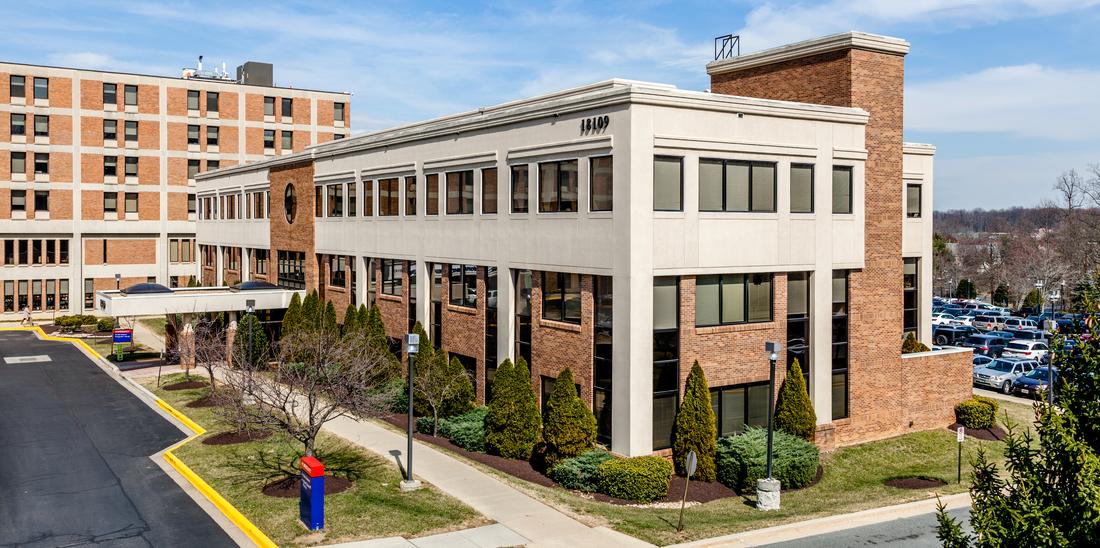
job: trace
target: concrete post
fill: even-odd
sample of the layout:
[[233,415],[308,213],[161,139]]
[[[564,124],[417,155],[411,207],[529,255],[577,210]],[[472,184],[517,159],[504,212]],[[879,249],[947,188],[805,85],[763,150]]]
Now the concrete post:
[[497,354],[498,364],[506,359],[515,361],[515,282],[512,270],[508,267],[507,263],[499,262],[497,268]]

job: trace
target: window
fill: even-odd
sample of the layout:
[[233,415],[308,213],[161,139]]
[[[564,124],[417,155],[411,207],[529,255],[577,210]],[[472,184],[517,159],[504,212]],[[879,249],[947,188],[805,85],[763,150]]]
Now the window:
[[8,265],[15,264],[15,239],[8,239],[4,241],[4,264]]
[[767,322],[772,320],[772,274],[724,274],[699,276],[696,280],[696,327],[745,323]]
[[653,187],[654,197],[654,211],[682,211],[683,188],[682,183],[682,158],[655,156],[654,161]]
[[[10,192],[10,203],[12,211],[26,211],[26,190],[18,189],[12,189]],[[24,240],[20,240],[21,244],[25,242]]]
[[357,185],[353,182],[346,183],[347,196],[348,194],[347,201],[348,202],[347,209],[347,217],[355,217],[357,214]]
[[788,300],[787,315],[787,364],[789,368],[795,359],[799,360],[801,368],[807,378],[807,387],[809,387],[808,379],[810,367],[808,363],[810,338],[810,295],[809,284],[810,276],[808,272],[792,272],[788,274],[787,287]]
[[15,311],[14,304],[14,281],[10,280],[4,280],[4,293],[3,310],[6,312],[11,312]]
[[219,127],[215,126],[207,126],[207,130],[206,132],[207,136],[206,143],[209,146],[217,146],[219,143]]
[[187,196],[187,206],[188,214],[196,214],[196,195],[190,192]]
[[373,181],[369,180],[363,181],[364,189],[364,199],[363,210],[364,208],[363,216],[374,216],[374,196]]
[[496,214],[498,209],[497,192],[497,168],[487,168],[482,170],[482,214]]
[[105,119],[103,129],[103,136],[104,140],[117,140],[117,120],[109,120]]
[[210,171],[215,170],[220,168],[220,160],[207,160],[207,167],[206,171]]
[[200,141],[200,126],[196,125],[187,125],[187,145],[198,145]]
[[580,273],[542,272],[542,291],[543,319],[579,324],[581,323],[581,302]]
[[766,427],[769,401],[768,383],[756,383],[752,384],[717,388],[711,389],[711,404],[717,420],[717,430],[718,436],[732,435],[741,433],[746,426],[755,427]]
[[275,131],[266,129],[263,132],[263,145],[264,149],[274,149],[275,145]]
[[105,213],[117,213],[117,206],[118,192],[105,192],[103,195],[103,208]]
[[34,134],[36,137],[41,136],[49,136],[49,115],[34,115]]
[[92,309],[94,306],[94,280],[90,278],[84,278],[84,305],[85,309]]
[[138,175],[139,159],[136,157],[124,157],[124,175],[127,177],[137,177]]
[[473,308],[477,308],[477,266],[473,265],[465,265],[451,264],[449,275],[449,303],[454,306],[461,306]]
[[792,164],[790,174],[790,209],[791,213],[814,213],[813,173],[813,165],[799,164]]
[[124,140],[128,142],[136,142],[138,139],[138,121],[125,121],[124,126]]
[[103,172],[104,176],[115,177],[117,176],[117,156],[103,156]]
[[17,151],[10,152],[11,174],[26,174],[26,152]]
[[833,420],[844,418],[849,415],[848,354],[849,330],[848,313],[848,272],[843,270],[837,270],[833,272],[832,285],[832,354],[831,358],[832,376],[831,382],[832,396],[832,404],[831,415]]
[[832,172],[832,209],[834,214],[852,214],[852,177],[853,171],[851,167],[847,166],[835,166]]
[[12,113],[10,117],[10,134],[14,136],[17,135],[26,135],[26,118],[25,114],[16,113]]
[[208,112],[219,112],[219,92],[206,91],[206,108]]
[[279,286],[288,289],[305,289],[305,281],[304,264],[305,256],[304,252],[286,251],[277,251],[277,282]]
[[130,106],[138,106],[138,87],[135,85],[124,85],[124,99],[125,105]]
[[14,97],[26,98],[25,83],[25,76],[13,75],[10,78],[10,95]]
[[269,255],[268,249],[254,249],[252,255],[254,263],[255,274],[267,275],[267,266]]
[[18,264],[29,264],[30,262],[28,256],[28,240],[18,240]]
[[702,159],[699,164],[699,211],[754,212],[776,212],[776,180],[774,163]]
[[57,264],[57,257],[56,253],[57,249],[57,240],[45,240],[46,248],[46,253],[45,264]]
[[49,174],[49,153],[34,153],[34,170],[35,174]]
[[36,212],[49,212],[49,190],[34,190],[34,208]]
[[611,439],[612,395],[612,340],[613,285],[611,276],[595,276],[593,301],[595,306],[594,348],[593,359],[593,411],[597,424],[597,439],[604,443],[609,443]]
[[399,214],[399,208],[400,204],[399,195],[399,178],[378,179],[379,197],[379,216],[395,216]]
[[334,103],[334,121],[339,122],[345,122],[345,114],[346,104],[342,102]]
[[103,102],[106,106],[106,104],[117,104],[117,84],[104,82],[103,85]]
[[577,212],[577,200],[578,190],[577,177],[578,163],[576,159],[567,161],[539,163],[539,212]]
[[408,176],[404,178],[405,186],[405,216],[415,216],[417,213],[417,187],[416,176]]
[[613,207],[613,164],[611,156],[590,158],[590,211],[611,211]]
[[381,263],[382,287],[382,294],[396,296],[400,296],[402,291],[402,281],[403,261],[391,259],[383,259]]
[[664,449],[670,447],[679,391],[679,330],[678,326],[679,310],[679,292],[678,279],[674,277],[655,277],[653,281],[653,368],[652,446],[654,450]]
[[284,97],[285,98],[281,98],[281,116],[286,117],[292,117],[292,111],[293,99]]
[[329,285],[337,287],[346,287],[346,256],[340,256],[330,255],[328,261],[329,275]]
[[66,278],[59,280],[59,308],[66,311],[69,307],[69,282]]
[[199,172],[200,168],[200,160],[196,159],[187,159],[187,178],[190,180],[194,179]]
[[918,218],[922,217],[921,198],[922,189],[920,184],[906,184],[906,216],[909,218]]
[[275,97],[265,96],[264,101],[263,112],[264,116],[275,116]]
[[197,111],[199,110],[200,92],[197,90],[187,90],[187,110]]
[[59,251],[59,264],[69,264],[69,240],[60,240]]
[[176,239],[170,239],[169,246],[169,256],[170,262],[175,263],[180,261],[179,253],[180,249],[180,240]]
[[128,214],[134,213],[135,215],[138,211],[138,193],[134,192],[126,192],[125,195],[125,212]]
[[327,185],[327,217],[343,217],[343,184],[333,184],[331,185]]
[[529,209],[529,190],[528,165],[516,165],[511,167],[512,213],[528,213]]
[[918,336],[919,321],[919,258],[904,258],[903,271],[903,333],[912,333]]
[[426,201],[426,215],[438,215],[439,209],[439,178],[438,174],[431,174],[426,176],[426,184],[427,188]]
[[460,214],[473,214],[474,186],[473,171],[467,170],[468,171],[450,172],[446,174],[447,188],[446,211],[447,215]]
[[34,99],[48,99],[49,94],[48,91],[48,78],[36,77],[33,79],[34,95]]
[[31,247],[30,264],[37,264],[41,261],[42,257],[42,241],[36,239],[31,241]]
[[289,130],[281,130],[281,144],[282,150],[293,150],[293,132]]

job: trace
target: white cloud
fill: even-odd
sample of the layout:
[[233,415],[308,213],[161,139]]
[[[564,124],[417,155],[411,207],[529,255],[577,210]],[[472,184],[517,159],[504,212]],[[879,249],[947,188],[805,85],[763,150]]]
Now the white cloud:
[[912,84],[906,89],[906,130],[941,132],[996,132],[1020,136],[1062,140],[1082,140],[1095,138],[1095,129],[1100,123],[1100,105],[1097,101],[1096,89],[1100,89],[1100,71],[1057,69],[1034,64],[991,68],[945,80]]

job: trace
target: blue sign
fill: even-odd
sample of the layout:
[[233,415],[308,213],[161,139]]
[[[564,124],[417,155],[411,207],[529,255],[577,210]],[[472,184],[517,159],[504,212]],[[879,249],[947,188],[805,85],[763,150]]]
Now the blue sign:
[[113,342],[117,344],[120,343],[128,343],[132,342],[133,330],[131,329],[113,329]]
[[300,520],[310,530],[318,530],[324,528],[324,467],[315,457],[307,456],[301,462],[300,505]]

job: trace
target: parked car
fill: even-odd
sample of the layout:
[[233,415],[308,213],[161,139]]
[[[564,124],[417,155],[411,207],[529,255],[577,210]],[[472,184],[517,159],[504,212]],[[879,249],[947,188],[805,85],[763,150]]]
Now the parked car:
[[985,333],[987,335],[1004,338],[1007,341],[1011,341],[1017,339],[1011,332],[1003,330],[996,330],[994,331],[989,331]]
[[1011,334],[1011,340],[1034,340],[1048,342],[1047,334],[1037,329],[1010,329],[1006,328],[1004,332]]
[[1014,329],[1023,329],[1038,330],[1038,324],[1031,320],[1024,318],[1014,317],[1004,318],[1003,325],[1003,329],[1007,330]]
[[935,344],[941,346],[956,346],[961,342],[971,335],[977,333],[977,330],[971,326],[948,325],[944,326],[933,326],[933,339]]
[[986,366],[973,369],[973,385],[991,388],[1007,394],[1011,393],[1014,380],[1040,366],[1036,361],[1022,358],[999,358]]
[[939,313],[934,313],[932,317],[932,325],[951,325],[956,316],[950,314],[941,312]]
[[1003,326],[1003,319],[998,315],[983,314],[974,317],[972,321],[972,325],[977,328],[984,331],[993,331],[1001,329]]
[[972,362],[973,362],[973,367],[976,369],[980,367],[984,367],[992,363],[994,359],[984,355],[978,354],[974,354]]
[[976,353],[980,353],[992,357],[1000,357],[1002,352],[1008,341],[1001,337],[984,334],[972,335],[968,337],[962,342],[960,346],[973,348]]
[[960,314],[955,315],[955,321],[956,325],[962,325],[971,326],[976,316],[980,315],[977,311],[973,310],[967,310]]
[[1057,388],[1060,376],[1058,370],[1049,366],[1034,369],[1022,376],[1016,378],[1013,382],[1011,392],[1014,395],[1032,398],[1037,398],[1043,394],[1050,386],[1051,375],[1053,375],[1054,385]]
[[1020,357],[1034,359],[1044,364],[1049,358],[1049,347],[1045,342],[1037,341],[1013,340],[1006,345],[1003,352],[1003,356]]

